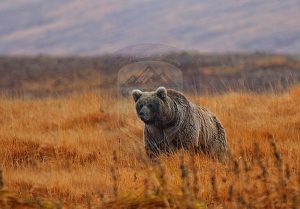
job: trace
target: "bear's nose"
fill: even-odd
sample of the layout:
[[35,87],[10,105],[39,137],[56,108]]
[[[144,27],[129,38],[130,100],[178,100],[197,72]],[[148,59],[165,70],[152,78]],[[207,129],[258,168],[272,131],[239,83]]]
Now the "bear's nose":
[[145,116],[145,112],[144,111],[140,111],[139,114],[139,116],[144,117]]

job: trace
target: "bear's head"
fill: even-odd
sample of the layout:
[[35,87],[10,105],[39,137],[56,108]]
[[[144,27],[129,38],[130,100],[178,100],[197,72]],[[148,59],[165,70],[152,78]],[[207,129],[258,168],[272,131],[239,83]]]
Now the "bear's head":
[[136,110],[139,118],[146,124],[163,124],[167,119],[168,121],[170,114],[171,116],[171,110],[170,99],[167,95],[167,91],[165,87],[159,87],[156,91],[148,92],[143,92],[137,89],[136,89],[132,91],[132,95],[136,105]]

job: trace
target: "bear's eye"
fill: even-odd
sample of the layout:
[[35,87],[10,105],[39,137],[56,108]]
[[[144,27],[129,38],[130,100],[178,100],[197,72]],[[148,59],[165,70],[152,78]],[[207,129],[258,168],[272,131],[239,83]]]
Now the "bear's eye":
[[149,104],[148,107],[151,108],[154,106],[151,104]]
[[143,106],[143,104],[140,104],[138,106],[140,110]]

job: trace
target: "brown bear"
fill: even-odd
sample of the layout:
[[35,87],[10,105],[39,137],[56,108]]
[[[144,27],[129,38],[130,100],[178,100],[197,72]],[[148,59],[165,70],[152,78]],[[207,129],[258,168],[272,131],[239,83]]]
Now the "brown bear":
[[163,87],[159,87],[156,91],[148,92],[143,92],[137,89],[132,91],[132,95],[134,99],[138,116],[145,124],[143,138],[146,151],[150,158],[156,157],[161,153],[171,153],[179,149],[189,149],[211,155],[218,158],[223,158],[227,151],[227,146],[225,130],[217,117],[208,110],[202,107],[196,105],[188,101],[186,97],[181,93],[177,91]]

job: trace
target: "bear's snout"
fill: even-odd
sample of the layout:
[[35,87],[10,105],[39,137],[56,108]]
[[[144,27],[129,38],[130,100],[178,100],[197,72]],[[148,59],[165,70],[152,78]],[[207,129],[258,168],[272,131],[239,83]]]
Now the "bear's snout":
[[139,115],[140,117],[144,117],[145,115],[144,111],[140,111]]
[[143,106],[141,110],[140,110],[138,114],[139,114],[139,116],[143,121],[147,121],[151,119],[150,109],[146,106]]

